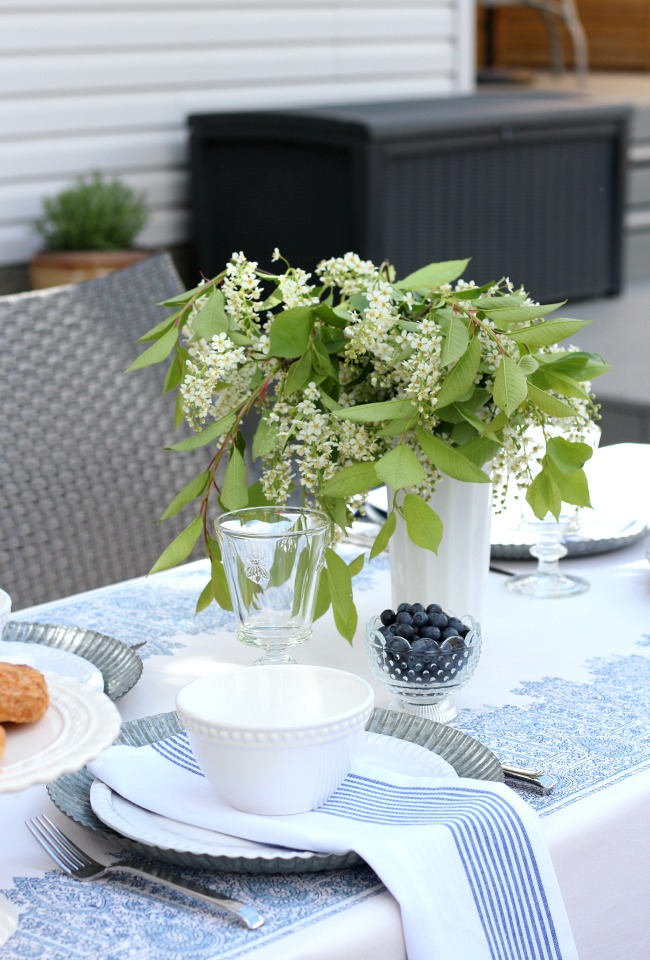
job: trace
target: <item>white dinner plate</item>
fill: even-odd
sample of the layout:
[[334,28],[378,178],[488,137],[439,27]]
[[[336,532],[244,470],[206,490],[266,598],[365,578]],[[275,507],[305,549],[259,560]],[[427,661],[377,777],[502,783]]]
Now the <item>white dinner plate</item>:
[[0,660],[5,643],[16,642],[63,650],[83,658],[99,670],[103,677],[103,691],[112,700],[118,700],[135,685],[141,676],[143,667],[142,661],[133,647],[113,637],[82,627],[17,620],[10,620],[5,626],[0,643]]
[[87,660],[69,651],[37,644],[17,641],[4,641],[0,646],[0,661],[16,664],[26,664],[42,672],[47,671],[71,677],[96,689],[103,692],[104,688],[104,679],[101,671]]
[[49,672],[44,673],[50,696],[49,707],[41,719],[31,724],[6,724],[6,746],[4,755],[0,760],[0,793],[17,792],[35,784],[48,783],[63,774],[76,772],[112,743],[120,731],[121,718],[117,708],[106,695],[69,677]]
[[[204,828],[186,824],[151,812],[125,799],[99,780],[95,780],[90,789],[90,804],[97,817],[104,823],[125,837],[150,844],[164,850],[201,855],[290,860],[297,858],[307,859],[316,855],[308,851],[298,851],[244,840]],[[457,777],[456,771],[446,760],[429,750],[414,743],[375,733],[366,733],[362,759],[379,767],[411,776]]]

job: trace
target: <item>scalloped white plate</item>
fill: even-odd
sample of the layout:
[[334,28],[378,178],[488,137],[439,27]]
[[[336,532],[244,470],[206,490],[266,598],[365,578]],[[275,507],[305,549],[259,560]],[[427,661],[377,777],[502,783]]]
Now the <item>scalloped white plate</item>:
[[34,643],[29,643],[18,641],[3,641],[0,647],[0,660],[14,664],[25,664],[42,672],[49,671],[73,678],[102,692],[104,691],[104,679],[101,671],[86,659],[69,651]]
[[[90,801],[93,811],[100,820],[125,837],[179,853],[190,853],[200,855],[238,857],[269,860],[278,858],[290,860],[311,858],[315,855],[308,851],[299,851],[251,842],[214,831],[182,823],[151,812],[125,799],[99,780],[95,780],[90,789]],[[366,733],[362,759],[378,767],[413,776],[458,777],[456,771],[446,760],[429,750],[414,743],[375,733]]]
[[33,724],[6,724],[7,739],[5,752],[0,762],[0,793],[17,792],[36,784],[48,783],[63,774],[76,772],[110,745],[120,732],[121,718],[116,706],[105,694],[73,679],[51,672],[45,672],[50,698],[50,705],[42,718]]

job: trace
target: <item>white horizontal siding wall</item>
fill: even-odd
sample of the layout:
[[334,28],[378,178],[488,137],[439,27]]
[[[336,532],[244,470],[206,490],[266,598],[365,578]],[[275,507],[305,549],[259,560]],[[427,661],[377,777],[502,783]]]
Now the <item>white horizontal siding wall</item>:
[[141,246],[159,247],[181,243],[189,238],[186,116],[193,113],[439,96],[471,92],[474,82],[473,0],[187,0],[67,0],[0,0],[0,264],[25,263],[39,245],[31,224],[40,213],[42,197],[54,194],[77,176],[98,169],[146,192],[152,219],[138,241]]

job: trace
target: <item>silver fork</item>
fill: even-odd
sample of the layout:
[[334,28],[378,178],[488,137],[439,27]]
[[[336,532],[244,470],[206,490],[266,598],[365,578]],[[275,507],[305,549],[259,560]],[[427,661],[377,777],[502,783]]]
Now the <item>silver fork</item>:
[[207,887],[185,880],[181,880],[171,871],[152,863],[124,864],[118,862],[103,864],[93,859],[75,844],[46,816],[26,820],[26,825],[36,839],[57,864],[70,876],[83,881],[93,881],[113,872],[122,871],[159,882],[179,891],[196,897],[210,904],[221,908],[235,915],[250,929],[256,929],[264,923],[264,918],[252,908],[238,901],[210,891]]

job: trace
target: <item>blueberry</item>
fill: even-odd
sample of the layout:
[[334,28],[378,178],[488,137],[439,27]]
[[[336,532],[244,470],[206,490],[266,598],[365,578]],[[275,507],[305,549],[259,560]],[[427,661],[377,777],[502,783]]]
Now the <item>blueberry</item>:
[[383,625],[387,626],[395,622],[396,619],[396,615],[394,611],[390,609],[385,609],[380,615],[380,619]]
[[441,637],[441,632],[440,628],[433,626],[429,626],[420,630],[420,637],[428,640],[439,641]]
[[451,638],[458,637],[459,635],[456,629],[451,624],[443,629],[441,635],[443,640],[447,640]]
[[412,624],[412,614],[407,611],[401,611],[397,614],[396,621],[399,624]]
[[415,627],[423,627],[428,625],[428,616],[424,610],[415,610],[412,616],[412,622]]
[[460,635],[464,627],[464,624],[457,617],[451,616],[448,623],[449,627],[453,627],[458,634]]
[[396,635],[391,639],[387,645],[387,648],[393,656],[399,656],[407,653],[410,651],[411,647],[409,640],[401,635]]
[[444,613],[440,612],[433,612],[428,614],[429,623],[431,626],[440,628],[442,630],[447,627],[448,623],[448,617]]
[[425,610],[424,605],[418,602],[412,605],[412,607],[413,613],[426,611]]
[[400,603],[397,608],[397,613],[405,612],[412,613],[413,611],[412,605],[408,603]]
[[426,610],[427,614],[430,615],[436,613],[442,613],[442,608],[439,604],[434,603],[427,605]]
[[395,638],[400,637],[404,638],[410,642],[415,636],[415,631],[412,625],[408,623],[403,623],[398,626],[395,632]]
[[412,652],[420,652],[428,650],[432,648],[432,641],[426,638],[420,637],[414,639],[411,645]]

